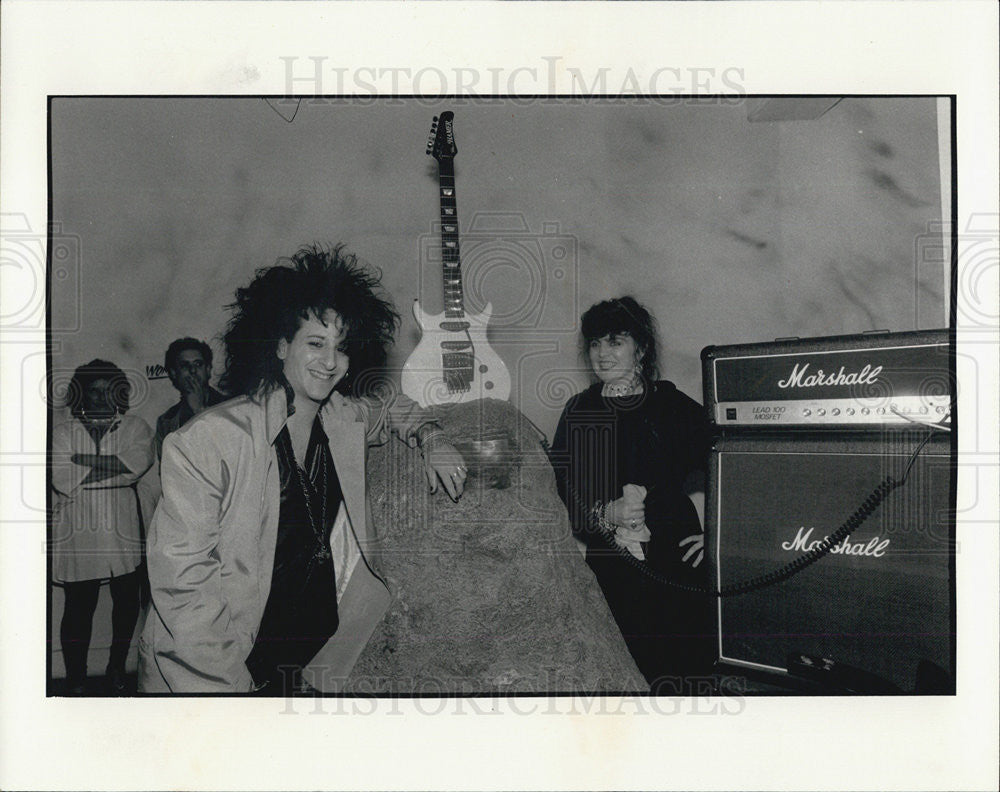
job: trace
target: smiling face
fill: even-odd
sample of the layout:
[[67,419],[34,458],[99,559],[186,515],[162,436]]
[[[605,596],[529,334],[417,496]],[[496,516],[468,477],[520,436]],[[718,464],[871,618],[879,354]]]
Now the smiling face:
[[604,383],[626,384],[635,377],[641,356],[637,344],[628,333],[613,333],[591,341],[588,346],[589,359],[596,376]]
[[299,328],[292,340],[280,339],[277,349],[277,357],[283,361],[283,373],[293,389],[297,404],[309,400],[319,405],[328,397],[336,385],[348,372],[349,359],[345,351],[346,333],[339,315],[328,309],[321,322],[315,315],[301,321]]

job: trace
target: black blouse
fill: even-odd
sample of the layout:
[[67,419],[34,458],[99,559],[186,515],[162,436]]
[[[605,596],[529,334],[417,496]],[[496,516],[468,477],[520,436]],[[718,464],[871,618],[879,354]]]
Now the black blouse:
[[696,510],[684,492],[684,482],[692,472],[705,469],[711,438],[710,427],[703,408],[668,381],[652,382],[641,394],[624,397],[603,397],[600,382],[571,398],[565,406],[554,437],[552,455],[559,494],[568,507],[573,531],[588,544],[588,554],[594,550],[607,551],[608,543],[594,527],[588,514],[598,502],[606,503],[621,497],[623,486],[629,483],[646,486],[646,522],[651,532],[648,560],[651,565],[682,572],[680,561],[684,551],[677,548],[677,541],[701,530]]
[[295,458],[287,426],[282,429],[275,441],[280,480],[280,510],[271,587],[256,640],[246,663],[258,686],[273,680],[285,688],[292,681],[293,673],[307,664],[335,632],[339,624],[334,566],[330,548],[332,528],[343,497],[328,445],[328,439],[317,416],[313,424],[305,458],[305,469],[300,468]]

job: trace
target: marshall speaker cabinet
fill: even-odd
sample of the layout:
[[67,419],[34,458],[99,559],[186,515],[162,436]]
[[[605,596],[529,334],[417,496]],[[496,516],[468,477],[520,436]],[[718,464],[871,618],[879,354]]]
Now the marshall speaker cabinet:
[[728,670],[745,669],[779,686],[836,693],[954,693],[955,666],[953,377],[947,330],[908,333],[850,336],[707,348],[702,353],[706,406],[719,431],[710,459],[706,503],[706,539],[716,590],[719,667]]

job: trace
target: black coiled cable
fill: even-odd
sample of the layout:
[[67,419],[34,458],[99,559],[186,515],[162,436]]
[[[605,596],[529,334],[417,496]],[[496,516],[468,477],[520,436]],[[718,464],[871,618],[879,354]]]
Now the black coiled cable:
[[890,477],[886,477],[851,516],[829,536],[818,545],[779,569],[753,578],[723,587],[716,591],[705,588],[703,593],[710,593],[717,597],[724,597],[742,595],[783,581],[800,572],[826,555],[838,544],[844,540],[866,520],[879,506],[891,492],[903,484],[906,476],[900,480],[895,480]]
[[[709,587],[684,584],[667,578],[614,542],[613,534],[601,527],[594,521],[598,533],[613,551],[656,582],[678,590],[720,598],[741,595],[779,583],[795,575],[824,557],[838,544],[844,540],[871,516],[892,491],[904,484],[916,459],[920,452],[933,435],[931,430],[912,453],[901,478],[897,480],[887,476],[864,501],[836,530],[818,545],[779,569],[742,581],[715,589]],[[584,514],[592,514],[591,509],[585,505],[567,479],[566,490]],[[543,436],[542,444],[548,454],[550,449]]]

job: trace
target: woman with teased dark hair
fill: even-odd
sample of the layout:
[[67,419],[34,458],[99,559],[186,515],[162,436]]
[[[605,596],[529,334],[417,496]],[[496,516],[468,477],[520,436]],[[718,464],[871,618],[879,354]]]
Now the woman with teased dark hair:
[[284,362],[276,353],[280,345],[294,337],[303,322],[313,318],[321,319],[326,311],[335,312],[344,331],[340,346],[351,364],[335,384],[335,391],[344,394],[365,395],[378,380],[358,375],[375,372],[384,365],[400,318],[390,302],[379,295],[380,274],[361,265],[355,256],[337,246],[331,249],[305,247],[277,266],[261,269],[248,287],[236,289],[236,302],[228,306],[235,311],[224,337],[226,362],[220,385],[230,393],[257,396],[285,383]]
[[51,547],[54,581],[62,585],[65,597],[60,633],[69,694],[83,694],[92,625],[102,583],[108,580],[113,604],[112,616],[113,636],[107,673],[108,691],[115,696],[125,692],[125,664],[140,608],[140,574],[136,571],[142,562],[142,537],[136,496],[133,485],[153,463],[152,432],[144,420],[128,415],[130,387],[124,372],[112,362],[96,359],[76,369],[68,387],[67,402],[72,418],[52,426],[52,485],[55,491]]
[[655,690],[668,691],[690,676],[710,670],[710,599],[669,585],[705,586],[702,530],[696,510],[683,489],[688,476],[705,468],[709,444],[708,423],[701,406],[681,392],[670,381],[658,380],[656,322],[632,296],[595,303],[581,318],[582,351],[597,382],[568,401],[557,426],[552,452],[559,492],[568,509],[574,533],[586,543],[586,556],[638,667]]
[[390,432],[424,452],[426,473],[433,491],[439,479],[453,500],[461,495],[466,474],[464,462],[429,413],[404,396],[391,393],[374,369],[383,364],[399,318],[389,301],[378,293],[379,277],[340,248],[311,247],[258,272],[249,285],[238,290],[225,337],[226,367],[220,383],[238,397],[202,412],[164,440],[161,470],[163,496],[150,527],[148,558],[153,603],[141,645],[140,689],[146,692],[220,692],[283,695],[312,689],[333,690],[346,678],[388,605],[390,593],[378,570],[378,539],[367,504],[364,475],[367,445],[385,443]]

